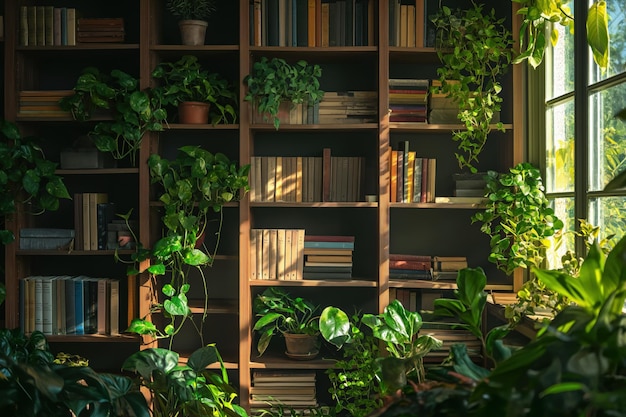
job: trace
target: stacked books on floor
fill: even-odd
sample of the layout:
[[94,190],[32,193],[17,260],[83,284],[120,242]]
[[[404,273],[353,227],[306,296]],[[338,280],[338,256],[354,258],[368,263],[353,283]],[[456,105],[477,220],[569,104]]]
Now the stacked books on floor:
[[77,22],[77,41],[80,43],[120,43],[125,41],[124,18],[79,18]]
[[255,280],[303,280],[305,236],[305,229],[251,229],[250,242],[250,279]]
[[389,254],[389,273],[391,279],[407,279],[430,280],[456,281],[459,270],[469,267],[466,256],[440,256],[420,255],[398,254]]
[[319,104],[319,123],[322,124],[336,123],[340,124],[357,123],[370,123],[377,122],[378,118],[378,96],[376,91],[340,91],[338,92],[326,91],[322,99]]
[[268,371],[253,372],[252,385],[250,389],[251,397],[250,401],[251,411],[251,415],[255,415],[264,409],[266,410],[279,405],[287,409],[300,410],[307,410],[319,406],[316,397],[316,376],[315,372],[307,371],[282,371],[278,372]]
[[69,96],[73,94],[73,90],[21,90],[19,94],[18,112],[17,117],[22,118],[66,118],[71,117],[71,113],[61,109],[59,102],[62,98]]
[[26,334],[38,330],[48,335],[94,334],[113,335],[119,335],[120,294],[119,280],[103,278],[94,278],[86,276],[31,276],[20,280],[20,325]]
[[411,151],[409,145],[409,141],[403,141],[398,144],[398,149],[390,149],[389,153],[390,157],[390,202],[409,203],[430,203],[435,202],[436,170],[436,158],[422,157],[417,155],[416,151]]
[[304,240],[304,264],[303,275],[304,279],[320,280],[327,279],[352,279],[353,254],[355,241],[355,236],[329,235],[305,235]]
[[429,85],[429,80],[425,79],[389,79],[389,108],[391,112],[389,118],[389,122],[402,122],[427,123],[427,101]]

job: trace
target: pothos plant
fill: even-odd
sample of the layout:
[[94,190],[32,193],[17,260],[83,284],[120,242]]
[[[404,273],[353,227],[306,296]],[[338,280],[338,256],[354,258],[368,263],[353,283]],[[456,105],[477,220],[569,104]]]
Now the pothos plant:
[[563,222],[556,216],[547,199],[540,171],[530,163],[520,163],[506,173],[488,172],[486,176],[486,195],[488,199],[485,210],[475,213],[472,217],[472,222],[482,222],[481,231],[489,236],[491,251],[488,260],[510,276],[517,267],[527,268],[531,265],[540,266],[545,258],[546,250],[551,247],[551,238],[555,233],[563,228]]
[[[163,237],[155,242],[150,250],[139,243],[136,253],[132,257],[133,264],[127,272],[130,276],[147,271],[153,280],[153,289],[160,289],[163,295],[162,299],[155,292],[151,312],[162,311],[168,321],[162,330],[145,318],[133,318],[128,331],[158,338],[169,338],[170,348],[174,337],[191,314],[186,294],[189,290],[188,275],[191,269],[196,269],[204,284],[204,322],[208,305],[208,296],[204,268],[212,266],[220,242],[224,205],[241,199],[249,189],[248,182],[249,164],[239,167],[224,154],[210,152],[198,146],[184,146],[179,149],[176,159],[170,161],[157,154],[151,155],[148,160],[151,182],[159,187],[160,193],[158,199],[163,205]],[[211,212],[217,215],[214,228],[215,240],[210,248],[199,240],[206,232],[211,221]],[[149,267],[139,267],[149,262]],[[159,282],[159,278],[164,278],[166,282]],[[199,327],[198,332],[202,340]]]
[[[464,130],[453,131],[453,140],[457,142],[458,151],[455,155],[461,169],[467,168],[474,173],[478,172],[476,166],[492,129],[493,115],[500,111],[502,99],[500,95],[502,88],[500,79],[511,63],[513,42],[511,34],[504,25],[504,19],[496,17],[495,10],[485,12],[483,6],[472,1],[472,7],[465,10],[453,10],[445,6],[432,19],[437,31],[436,50],[442,65],[437,71],[441,85],[439,92],[454,100],[459,109],[458,117],[465,126]],[[495,125],[498,130],[504,131],[502,122]]]
[[110,152],[115,159],[130,158],[131,164],[135,164],[138,151],[144,134],[149,131],[163,131],[162,123],[166,122],[167,114],[161,103],[146,90],[139,90],[139,81],[132,76],[120,70],[112,70],[108,76],[95,67],[87,67],[79,77],[74,88],[74,94],[60,99],[60,105],[63,110],[70,111],[75,119],[79,121],[91,120],[97,110],[106,111],[112,120],[103,120],[95,124],[89,135],[99,150],[103,152]]

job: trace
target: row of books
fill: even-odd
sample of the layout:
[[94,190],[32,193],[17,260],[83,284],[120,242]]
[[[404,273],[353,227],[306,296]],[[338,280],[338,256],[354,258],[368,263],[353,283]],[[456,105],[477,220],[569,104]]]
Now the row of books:
[[455,281],[459,270],[469,267],[466,256],[440,256],[420,255],[390,254],[389,258],[389,271],[391,279],[408,279],[431,280],[446,280]]
[[77,39],[77,29],[76,8],[58,7],[46,5],[37,5],[35,6],[20,6],[19,35],[19,45],[24,46],[45,46],[66,45],[71,46],[76,45]]
[[364,169],[364,157],[330,156],[330,149],[321,157],[283,156],[252,156],[249,178],[251,202],[306,202],[329,201],[360,201],[362,197],[361,186],[362,173]]
[[25,333],[40,331],[48,335],[94,334],[119,335],[120,294],[119,280],[103,278],[95,278],[84,276],[30,276],[20,280],[20,324]]
[[361,46],[374,45],[375,13],[375,1],[369,0],[252,0],[249,7],[250,44],[254,46],[291,46],[295,47],[334,46]]
[[316,374],[312,371],[257,371],[252,373],[252,385],[250,389],[251,399],[250,397],[251,415],[255,415],[262,410],[270,409],[274,406],[293,408],[294,410],[307,409],[318,407],[316,395]]
[[389,122],[403,122],[426,123],[428,110],[427,102],[429,85],[429,80],[425,79],[403,79],[393,78],[388,80],[389,96],[389,107],[390,111]]
[[424,46],[425,23],[424,16],[424,4],[423,0],[389,0],[389,32],[390,46],[407,47],[419,47]]
[[114,203],[109,201],[109,197],[107,193],[90,192],[92,193],[77,193],[73,194],[74,210],[74,225],[75,235],[74,250],[101,250],[130,249],[134,247],[135,242],[129,227],[137,227],[136,219],[127,221],[115,216],[116,207]]
[[390,149],[389,153],[390,159],[390,202],[409,203],[431,203],[435,202],[436,175],[436,158],[419,157],[415,151],[411,151],[409,147],[409,141],[401,141],[398,150]]
[[[285,101],[280,104],[277,116],[281,124],[299,125],[304,124],[319,124],[320,122],[319,118],[320,114],[319,106],[320,102],[312,103],[308,102],[295,104],[287,101]],[[273,123],[273,118],[267,113],[262,113],[258,111],[252,111],[252,123],[257,124],[264,124]]]
[[251,229],[250,242],[250,279],[255,280],[303,280],[305,229]]
[[370,123],[377,122],[378,118],[378,96],[376,91],[329,91],[325,92],[323,97],[319,104],[319,124],[339,123],[343,124],[350,123]]
[[73,94],[73,90],[23,90],[19,92],[18,113],[18,117],[22,118],[35,117],[66,118],[71,116],[70,113],[61,109],[59,102],[62,98],[69,96]]

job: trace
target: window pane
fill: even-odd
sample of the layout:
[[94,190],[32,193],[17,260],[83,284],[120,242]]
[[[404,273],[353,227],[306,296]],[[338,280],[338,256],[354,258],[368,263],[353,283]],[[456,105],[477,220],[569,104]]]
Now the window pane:
[[547,267],[550,269],[558,269],[562,267],[562,256],[568,251],[575,252],[575,237],[574,232],[576,227],[574,197],[570,198],[560,198],[551,200],[551,206],[555,212],[555,215],[565,224],[559,236],[553,240],[553,246],[547,251],[546,256]]
[[[558,33],[558,41],[556,46],[547,48],[546,57],[546,66],[548,73],[546,79],[546,91],[548,100],[570,92],[574,90],[574,35],[570,32],[569,28],[555,23],[553,27]],[[573,10],[573,2],[567,2],[565,6]]]
[[549,193],[560,192],[569,192],[574,190],[574,126],[575,122],[574,117],[574,100],[570,100],[561,104],[549,108],[547,116],[546,153],[546,190]]
[[615,245],[624,234],[626,230],[626,197],[622,196],[618,197],[606,197],[591,199],[589,203],[589,222],[596,226],[599,226],[600,230],[599,241],[611,235],[616,235],[610,242],[611,246]]
[[615,114],[620,110],[626,107],[626,82],[591,95],[589,101],[589,148],[589,186],[591,191],[598,191],[603,189],[610,179],[626,168],[626,123],[616,118]]
[[626,3],[622,0],[607,0],[607,11],[609,15],[609,34],[610,38],[609,67],[603,74],[593,60],[593,56],[590,52],[590,84],[624,72],[626,71],[626,32],[623,27],[626,23]]

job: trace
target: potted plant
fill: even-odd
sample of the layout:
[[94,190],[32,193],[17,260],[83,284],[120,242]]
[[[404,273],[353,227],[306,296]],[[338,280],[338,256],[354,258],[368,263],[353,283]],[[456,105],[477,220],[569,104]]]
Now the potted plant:
[[[466,168],[473,172],[477,172],[476,164],[492,129],[494,117],[499,111],[502,100],[500,78],[506,71],[512,59],[512,35],[503,24],[504,20],[496,17],[495,10],[485,13],[482,6],[472,1],[472,6],[466,10],[452,10],[444,5],[432,19],[437,31],[436,49],[442,65],[437,71],[441,85],[436,92],[445,94],[458,105],[458,117],[466,128],[453,132],[453,138],[457,143],[458,151],[455,155],[461,169]],[[495,126],[499,130],[504,131],[502,122],[498,121]]]
[[98,110],[106,110],[111,120],[104,120],[97,123],[89,134],[98,149],[103,152],[110,152],[114,158],[119,160],[128,157],[133,166],[136,162],[136,155],[140,147],[144,134],[149,131],[163,131],[162,123],[166,121],[167,114],[158,101],[146,91],[139,90],[139,81],[132,76],[120,70],[112,70],[109,76],[94,67],[89,67],[84,69],[82,74],[78,78],[72,95],[61,99],[60,105],[63,110],[70,111],[76,120],[83,121],[92,119]]
[[153,89],[153,93],[157,96],[162,105],[170,105],[178,108],[179,119],[180,123],[208,123],[210,112],[212,124],[222,123],[234,123],[237,117],[236,112],[236,95],[234,90],[227,80],[216,73],[212,73],[202,67],[196,56],[186,55],[176,62],[162,62],[152,71],[152,77],[160,81],[160,85]]
[[[226,368],[215,344],[209,344],[198,349],[191,354],[186,364],[180,366],[178,353],[167,349],[157,348],[144,349],[133,354],[123,363],[122,370],[136,374],[135,386],[147,389],[152,398],[151,416],[156,417],[187,416],[191,417],[210,416],[238,416],[247,417],[245,410],[234,402],[237,397],[236,390],[231,386]],[[209,365],[216,364],[220,365],[218,371],[208,370]]]
[[[250,102],[253,107],[252,114],[266,122],[271,119],[275,128],[279,128],[280,123],[288,121],[289,111],[293,106],[306,103],[311,104],[318,102],[322,99],[324,92],[320,89],[319,78],[323,74],[320,66],[316,64],[309,64],[303,60],[299,60],[294,65],[290,64],[283,59],[262,57],[260,61],[255,62],[251,73],[243,79],[247,89],[245,100]],[[281,115],[281,105],[283,110]]]
[[276,287],[270,287],[254,299],[253,310],[258,319],[252,329],[260,334],[257,349],[260,357],[265,352],[273,336],[279,334],[285,336],[287,349],[286,354],[290,357],[296,359],[312,359],[319,353],[319,339],[318,317],[315,315],[319,307],[311,302],[300,297],[294,297],[284,290]]
[[215,0],[167,0],[166,5],[167,10],[180,19],[179,22],[182,44],[185,45],[204,45],[205,41],[206,31],[208,24],[207,20],[216,10]]
[[[150,250],[139,243],[136,253],[132,255],[133,264],[126,273],[133,275],[148,271],[154,281],[153,288],[160,288],[165,298],[160,302],[155,294],[151,311],[165,311],[169,322],[163,329],[159,329],[151,322],[142,317],[133,319],[128,331],[158,338],[170,338],[170,347],[174,337],[191,314],[186,295],[190,288],[187,280],[189,269],[194,267],[203,278],[203,268],[212,265],[219,245],[223,216],[223,206],[227,203],[239,200],[248,190],[247,176],[250,165],[239,167],[224,155],[219,153],[214,154],[197,146],[186,146],[179,149],[176,159],[170,161],[156,154],[150,156],[148,162],[152,183],[159,186],[159,199],[163,204],[163,237],[155,242]],[[213,233],[216,237],[214,246],[210,248],[197,242],[205,235],[210,222],[209,213],[216,213],[217,219]],[[169,278],[169,282],[157,285],[157,277]],[[208,294],[205,286],[204,291],[205,312],[208,304]],[[149,267],[145,269],[146,260],[150,260]],[[130,218],[129,212],[123,218]]]
[[[2,137],[0,144],[0,195],[0,215],[3,221],[9,216],[16,212],[17,205],[23,203],[31,214],[40,214],[47,210],[58,210],[61,199],[71,199],[62,178],[54,173],[58,164],[46,159],[36,137],[23,137],[15,124],[2,120],[0,124],[0,133]],[[0,232],[0,243],[7,244],[13,242],[15,237],[11,231],[3,228]]]

